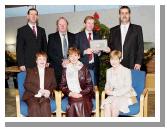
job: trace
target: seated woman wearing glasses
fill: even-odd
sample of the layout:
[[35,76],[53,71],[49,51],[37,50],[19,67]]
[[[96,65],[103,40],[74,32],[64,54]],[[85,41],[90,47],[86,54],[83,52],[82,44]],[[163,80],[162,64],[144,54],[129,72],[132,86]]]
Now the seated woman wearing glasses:
[[50,68],[46,67],[47,57],[46,53],[44,52],[39,52],[37,53],[36,54],[36,59],[37,67],[27,69],[26,78],[24,83],[25,91],[23,96],[23,100],[27,103],[28,107],[28,116],[31,117],[50,117],[51,115],[50,98],[53,98],[54,94],[53,91],[56,87],[57,85],[55,79],[54,70]]
[[93,90],[93,86],[90,74],[86,66],[85,66],[79,61],[80,55],[80,53],[78,49],[76,48],[69,48],[68,54],[69,64],[67,64],[65,70],[64,68],[60,86],[63,93],[67,96],[68,96],[68,105],[66,111],[67,116],[70,117],[89,117],[91,116],[92,108],[92,101]]
[[105,92],[108,96],[102,103],[101,108],[104,109],[104,113],[105,117],[118,117],[120,112],[126,113],[130,112],[128,106],[134,104],[136,101],[136,93],[132,86],[131,70],[125,67],[120,64],[121,54],[121,52],[116,50],[115,50],[110,53],[110,64],[113,66],[107,70],[106,78],[107,78],[105,86]]

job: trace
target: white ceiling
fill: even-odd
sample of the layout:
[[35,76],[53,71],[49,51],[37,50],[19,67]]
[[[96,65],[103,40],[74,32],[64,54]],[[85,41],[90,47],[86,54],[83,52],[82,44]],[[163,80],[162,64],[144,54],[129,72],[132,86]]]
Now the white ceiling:
[[[107,9],[115,8],[119,8],[121,6],[115,5],[74,5],[76,6],[72,5],[37,5],[36,7],[39,12],[39,14],[44,14],[61,13],[70,12],[74,12],[75,9],[76,12],[81,11],[98,10]],[[32,7],[28,6],[23,6],[25,7],[10,8],[6,8],[5,11],[5,17],[10,17],[25,16],[27,12],[28,9]]]

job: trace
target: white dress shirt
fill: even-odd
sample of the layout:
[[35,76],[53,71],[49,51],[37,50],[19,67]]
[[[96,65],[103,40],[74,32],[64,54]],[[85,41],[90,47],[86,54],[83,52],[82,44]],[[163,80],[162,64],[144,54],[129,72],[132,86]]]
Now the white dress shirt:
[[62,50],[64,56],[64,48],[63,41],[64,37],[63,34],[65,34],[65,38],[67,43],[67,49],[69,45],[68,44],[68,37],[67,33],[68,32],[64,33],[59,32],[60,38],[61,38]]
[[35,27],[36,37],[37,35],[37,28],[36,24],[34,25],[32,25],[29,21],[28,24],[33,31],[33,26],[35,26]]
[[122,54],[121,61],[123,58],[123,48],[125,40],[129,27],[130,23],[126,23],[128,24],[123,25],[125,24],[121,24],[120,26],[121,32],[122,46]]
[[[93,31],[89,31],[85,30],[85,32],[88,40],[89,36],[89,33],[91,33],[91,40],[93,40]],[[92,54],[92,60],[89,61],[89,63],[94,63],[94,54]]]

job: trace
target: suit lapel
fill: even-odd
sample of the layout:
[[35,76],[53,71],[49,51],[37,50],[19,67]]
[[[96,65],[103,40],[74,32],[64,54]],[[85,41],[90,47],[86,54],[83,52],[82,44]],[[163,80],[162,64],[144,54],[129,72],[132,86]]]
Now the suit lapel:
[[35,67],[34,70],[35,74],[34,78],[37,78],[33,80],[35,80],[38,87],[40,87],[40,81],[39,76],[39,72],[37,67]]
[[83,41],[84,45],[83,43],[84,46],[85,44],[86,48],[90,47],[90,45],[88,41],[87,36],[85,31],[83,31],[82,36],[83,34],[82,38],[83,36]]
[[40,29],[37,25],[37,35],[36,39],[40,39],[40,35],[41,37],[40,33],[41,35],[40,30]]
[[56,40],[55,38],[57,45],[57,47],[60,51],[59,50],[61,58],[63,58],[63,54],[62,45],[61,39],[59,33],[60,32],[56,32],[55,36]]
[[[33,33],[32,29],[27,23],[27,29],[34,39],[36,39],[36,37]],[[37,35],[38,33],[38,26],[37,28]]]
[[71,40],[71,36],[69,32],[67,32],[68,42],[68,48],[72,47],[71,46],[72,41]]
[[123,47],[125,47],[127,45],[128,41],[129,38],[132,32],[132,25],[130,24],[126,35]]
[[118,41],[118,45],[120,49],[121,51],[122,49],[122,42],[121,29],[119,24],[117,32],[118,39],[119,43]]
[[47,89],[47,86],[46,88],[47,84],[47,81],[49,76],[48,73],[47,68],[45,68],[45,72],[44,75],[45,73],[44,78],[44,89]]

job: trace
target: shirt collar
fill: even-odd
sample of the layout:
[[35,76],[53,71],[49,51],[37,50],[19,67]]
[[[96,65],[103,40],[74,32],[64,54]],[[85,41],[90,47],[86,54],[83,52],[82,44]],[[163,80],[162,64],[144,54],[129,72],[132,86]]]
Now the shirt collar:
[[33,27],[34,26],[35,26],[36,29],[36,24],[34,25],[33,26],[29,21],[28,24],[32,29]]
[[126,23],[128,24],[122,24],[120,25],[121,29],[123,27],[129,28],[130,22]]
[[85,32],[88,36],[89,33],[93,34],[93,31],[89,31],[85,29]]
[[59,35],[62,37],[64,33],[66,37],[67,36],[67,32],[63,33],[59,31]]
[[45,70],[45,68],[41,68],[37,66],[37,67],[40,72]]

